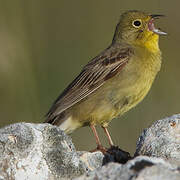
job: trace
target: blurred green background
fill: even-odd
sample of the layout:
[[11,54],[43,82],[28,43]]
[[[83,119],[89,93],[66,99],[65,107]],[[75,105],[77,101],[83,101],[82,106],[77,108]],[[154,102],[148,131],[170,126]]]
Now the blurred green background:
[[[161,118],[180,112],[180,48],[180,14],[179,10],[180,2],[176,1],[153,0],[149,1],[139,0],[134,1],[128,0],[93,0],[89,1],[79,0],[74,1],[60,0],[47,1],[45,0],[5,0],[0,0],[0,101],[1,127],[8,124],[22,121],[29,122],[44,122],[44,116],[53,102],[62,91],[74,78],[80,71],[87,62],[110,44],[112,39],[115,27],[121,13],[131,9],[144,10],[151,13],[155,13],[166,14],[166,18],[159,20],[158,25],[164,30],[168,32],[168,37],[160,37],[160,47],[163,53],[163,61],[162,68],[149,94],[142,103],[119,119],[113,120],[109,128],[111,132],[114,142],[122,148],[132,153],[134,152],[137,138],[144,128],[148,127],[154,121]],[[89,150],[95,148],[95,142],[91,131],[86,127],[75,131],[72,135],[73,140],[78,150]],[[98,129],[103,142],[107,145],[106,140],[102,134],[102,130]]]

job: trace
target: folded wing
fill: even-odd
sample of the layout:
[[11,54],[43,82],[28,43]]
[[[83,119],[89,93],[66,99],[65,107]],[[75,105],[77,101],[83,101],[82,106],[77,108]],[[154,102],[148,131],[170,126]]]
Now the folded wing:
[[61,113],[88,96],[102,86],[103,84],[122,70],[128,62],[131,56],[132,52],[130,48],[118,48],[110,47],[104,51],[98,56],[93,59],[85,66],[81,72],[63,92],[56,100],[47,114],[47,118],[46,122],[53,123],[58,117]]

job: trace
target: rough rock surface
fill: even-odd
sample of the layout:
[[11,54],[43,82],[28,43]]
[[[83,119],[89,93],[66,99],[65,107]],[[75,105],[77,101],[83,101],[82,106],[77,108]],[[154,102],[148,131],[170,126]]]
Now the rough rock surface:
[[[19,123],[10,125],[0,129],[0,180],[12,179],[13,180],[41,180],[72,179],[80,180],[85,179],[89,180],[93,179],[130,180],[128,179],[137,180],[180,180],[180,115],[174,115],[174,116],[164,119],[156,121],[152,126],[143,132],[138,141],[135,155],[147,155],[145,156],[139,156],[132,159],[128,153],[120,150],[115,147],[112,154],[106,157],[100,152],[96,152],[92,153],[88,152],[77,152],[69,136],[65,135],[58,127],[46,124]],[[126,162],[126,158],[131,160]],[[124,164],[116,163],[119,162],[123,162]],[[107,164],[103,162],[112,162]]]
[[56,127],[48,124],[39,124],[21,123],[17,123],[0,129],[0,179],[8,179],[27,180],[31,179],[34,180],[59,179],[68,178],[72,178],[91,171],[101,166],[102,164],[103,156],[101,152],[89,153],[85,152],[80,155],[76,151],[70,137],[66,136],[63,131]]
[[153,123],[152,126],[144,130],[139,139],[137,143],[136,151],[135,156],[140,155],[144,155],[156,157],[162,157],[168,159],[176,160],[180,161],[180,114],[178,114],[161,120],[159,120]]
[[170,163],[165,161],[165,160],[158,158],[143,156],[139,156],[134,159],[129,161],[124,165],[123,165],[116,163],[110,163],[103,167],[92,172],[88,175],[84,175],[80,177],[73,179],[76,180],[179,180],[180,178],[180,170],[177,165],[170,164]]

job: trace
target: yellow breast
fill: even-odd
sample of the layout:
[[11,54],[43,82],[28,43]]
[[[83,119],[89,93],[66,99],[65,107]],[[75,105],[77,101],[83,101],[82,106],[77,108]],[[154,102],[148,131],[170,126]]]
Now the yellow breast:
[[[161,66],[161,53],[159,49],[159,47],[157,51],[149,51],[149,49],[141,46],[136,46],[135,49],[135,54],[134,56],[128,64],[123,73],[118,77],[120,82],[120,86],[117,94],[116,100],[119,99],[116,106],[119,108],[117,114],[122,114],[138,104],[138,103],[142,101],[149,91],[156,76]],[[121,102],[122,100],[123,98],[125,102]]]
[[146,95],[150,89],[156,75],[160,68],[161,64],[161,54],[159,50],[155,52],[156,51],[151,51],[147,48],[142,46],[137,46],[136,44],[134,55],[130,59],[128,63],[121,72],[111,79],[107,81],[104,85],[89,96],[84,100],[72,107],[71,112],[73,119],[75,119],[83,125],[86,125],[90,123],[95,124],[99,124],[106,127],[111,120],[119,115],[121,115],[139,103]]

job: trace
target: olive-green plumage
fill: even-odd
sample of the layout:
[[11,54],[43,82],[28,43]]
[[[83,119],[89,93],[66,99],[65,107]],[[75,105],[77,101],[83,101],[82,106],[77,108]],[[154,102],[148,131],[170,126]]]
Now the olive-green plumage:
[[116,28],[112,43],[110,46],[89,62],[83,69],[79,75],[64,91],[58,98],[53,105],[47,115],[47,122],[57,125],[66,132],[69,133],[80,127],[88,125],[100,125],[104,127],[107,127],[110,121],[118,116],[120,116],[142,101],[150,89],[153,82],[161,66],[161,54],[158,43],[159,35],[164,33],[154,27],[153,21],[156,17],[160,17],[160,15],[152,15],[139,11],[128,11],[121,15],[120,20]]

